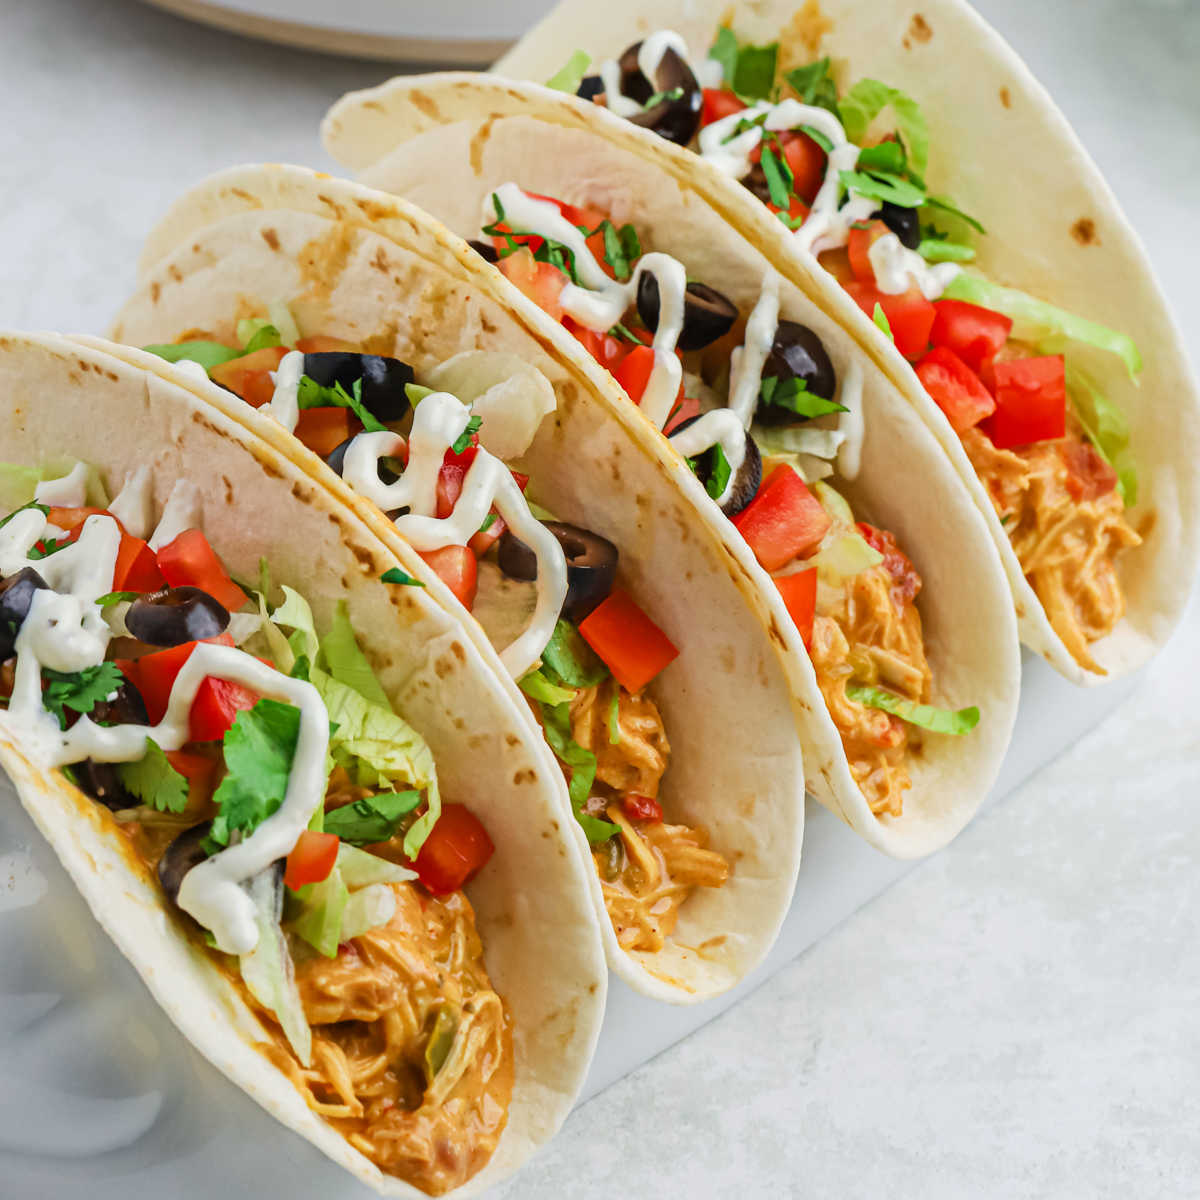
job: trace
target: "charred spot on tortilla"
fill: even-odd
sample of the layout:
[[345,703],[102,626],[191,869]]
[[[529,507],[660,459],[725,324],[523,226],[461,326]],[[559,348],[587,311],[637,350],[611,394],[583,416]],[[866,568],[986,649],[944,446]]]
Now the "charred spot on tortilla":
[[911,50],[913,43],[924,44],[929,42],[932,37],[932,30],[922,13],[915,13],[911,20],[902,44],[906,50]]
[[1071,234],[1075,241],[1083,246],[1098,244],[1100,239],[1097,234],[1094,220],[1089,217],[1080,217],[1071,227]]
[[483,155],[486,145],[490,138],[493,124],[500,119],[501,114],[492,114],[482,121],[470,140],[468,152],[468,160],[473,173],[477,178],[483,175]]
[[999,97],[1002,104],[1006,109],[1011,108],[1012,104],[1010,90],[1006,87],[1002,87],[999,91]]
[[161,294],[161,284],[156,280],[151,282],[150,287],[151,302],[157,304]]
[[280,243],[277,231],[272,228],[267,228],[260,231],[263,241],[274,251],[279,251],[280,247]]

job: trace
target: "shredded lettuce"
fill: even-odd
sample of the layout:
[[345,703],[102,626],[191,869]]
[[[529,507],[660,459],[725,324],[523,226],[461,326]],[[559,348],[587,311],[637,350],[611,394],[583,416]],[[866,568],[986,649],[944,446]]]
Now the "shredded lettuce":
[[[320,642],[319,661],[334,679],[355,691],[369,703],[391,711],[390,701],[356,640],[349,617],[346,603],[343,599],[338,604],[329,630]],[[310,654],[310,662],[316,657]]]
[[976,256],[975,248],[965,244],[953,242],[947,239],[923,237],[917,248],[917,253],[929,263],[972,261]]
[[872,317],[873,321],[889,340],[894,341],[894,336],[891,329],[889,321],[880,303],[876,302],[874,306],[874,311]]
[[1012,336],[1021,340],[1034,341],[1056,335],[1115,354],[1125,366],[1131,379],[1135,379],[1142,367],[1141,355],[1133,339],[1127,335],[1066,311],[1020,291],[995,284],[979,276],[963,272],[954,279],[944,293],[945,298],[967,301],[1009,316],[1014,322]]
[[896,129],[903,141],[913,169],[918,175],[923,175],[928,162],[929,138],[927,122],[917,102],[899,90],[876,80],[865,78],[856,83],[839,101],[840,112],[847,137],[851,142],[860,143],[866,135],[872,122],[885,108],[890,107],[895,115]]
[[569,703],[578,694],[577,689],[560,686],[550,681],[541,670],[532,670],[525,675],[517,682],[520,689],[533,700],[553,706],[564,703]]
[[917,703],[906,699],[884,689],[872,686],[851,684],[846,687],[846,694],[850,699],[867,706],[883,710],[909,723],[937,733],[963,735],[974,729],[980,718],[979,707],[971,706],[955,711]]
[[570,688],[586,688],[602,682],[610,673],[608,669],[581,636],[575,626],[560,618],[542,654],[543,673],[551,682]]
[[342,918],[351,895],[336,865],[329,876],[321,881],[301,888],[299,894],[303,905],[299,914],[289,921],[290,930],[325,957],[336,957],[338,946],[342,940]]
[[415,879],[417,875],[411,870],[359,848],[343,843],[339,848],[336,867],[351,892],[375,884],[397,883]]
[[10,463],[0,463],[0,506],[11,515],[13,511],[27,506],[33,502],[37,484],[42,481],[44,473],[41,469]]
[[282,339],[279,331],[270,321],[259,318],[244,318],[236,325],[236,338],[243,346],[246,356],[262,349],[282,346]]
[[560,761],[571,769],[568,792],[575,817],[591,844],[602,843],[620,832],[618,825],[590,816],[583,809],[589,799],[596,772],[596,755],[580,745],[573,739],[570,726],[569,703],[555,706],[545,704],[541,706],[544,732],[548,743]]
[[340,941],[347,941],[388,923],[395,913],[396,899],[394,890],[385,884],[375,884],[351,892],[342,913],[341,920]]
[[591,56],[577,48],[571,55],[564,66],[546,81],[545,87],[571,94],[576,93],[592,61]]
[[1127,419],[1121,409],[1103,393],[1090,376],[1072,364],[1068,356],[1066,360],[1066,383],[1075,413],[1088,436],[1100,455],[1117,471],[1117,488],[1127,508],[1137,504],[1138,474],[1129,449],[1130,434]]
[[172,363],[184,360],[196,362],[208,372],[224,363],[243,356],[246,351],[211,341],[198,340],[169,344],[158,344],[143,346],[143,350]]
[[295,346],[302,336],[287,304],[281,300],[274,300],[269,303],[267,307],[269,321],[278,331],[282,344],[288,346]]

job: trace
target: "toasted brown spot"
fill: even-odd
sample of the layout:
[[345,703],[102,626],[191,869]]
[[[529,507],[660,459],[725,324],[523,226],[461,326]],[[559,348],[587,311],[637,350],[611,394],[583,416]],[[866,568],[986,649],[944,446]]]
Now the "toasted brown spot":
[[1007,87],[1002,87],[999,91],[999,97],[1002,104],[1007,110],[1012,107],[1011,93]]
[[492,124],[499,119],[500,114],[494,114],[486,119],[472,137],[469,146],[469,163],[474,174],[479,177],[483,171],[483,150],[490,137]]
[[510,747],[516,747],[519,743],[520,739],[511,733],[505,735],[505,743]]
[[435,121],[440,121],[440,111],[434,99],[423,91],[414,89],[409,94],[413,105],[423,114]]
[[932,29],[921,13],[914,13],[902,43],[905,49],[911,49],[913,42],[923,44],[929,42],[932,36]]
[[514,775],[513,780],[514,785],[520,785],[526,783],[536,783],[536,772],[529,768],[525,768],[517,771]]
[[1080,217],[1071,227],[1071,235],[1079,244],[1085,246],[1099,243],[1099,238],[1096,232],[1095,223],[1093,219],[1086,217]]
[[161,286],[157,280],[152,282],[149,289],[152,303],[157,303],[160,297],[161,291]]
[[263,208],[262,202],[258,197],[243,189],[234,187],[230,189],[230,193],[242,200],[254,208]]
[[172,263],[167,267],[168,275],[176,282],[182,282],[183,277],[181,272],[176,264]]
[[261,231],[261,235],[263,239],[273,251],[278,251],[280,247],[280,241],[276,230],[272,228],[266,228]]

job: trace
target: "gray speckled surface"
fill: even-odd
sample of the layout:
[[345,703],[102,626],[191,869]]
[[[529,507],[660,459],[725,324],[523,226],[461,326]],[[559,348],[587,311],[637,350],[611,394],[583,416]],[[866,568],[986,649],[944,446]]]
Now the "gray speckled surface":
[[[762,1196],[1156,1196],[1194,1194],[1200,1185],[1200,803],[1200,678],[1200,613],[1194,605],[1184,628],[1129,701],[1063,758],[980,818],[950,849],[919,868],[726,1015],[603,1093],[574,1114],[556,1142],[499,1194],[506,1200],[619,1195]],[[327,103],[344,90],[382,80],[391,70],[238,41],[121,0],[0,0],[7,80],[0,143],[1,324],[101,329],[132,282],[134,255],[144,231],[181,187],[230,162],[286,158],[323,165],[315,127]],[[1195,197],[1200,184],[1200,6],[1193,0],[986,0],[979,7],[1015,43],[1075,123],[1141,230],[1190,339],[1200,333]],[[175,1152],[189,1149],[187,1113],[198,1104],[228,1104],[231,1124],[244,1109],[203,1072],[203,1086],[171,1113]],[[64,1171],[54,1195],[91,1194],[95,1176]],[[185,1172],[198,1187],[212,1151],[198,1147]],[[289,1172],[299,1180],[311,1157],[294,1150]]]

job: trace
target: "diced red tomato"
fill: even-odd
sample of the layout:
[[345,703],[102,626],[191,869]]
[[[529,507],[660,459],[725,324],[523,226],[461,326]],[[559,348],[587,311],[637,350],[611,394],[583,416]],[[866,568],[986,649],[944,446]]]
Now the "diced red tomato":
[[849,262],[848,252],[845,247],[839,247],[835,249],[824,251],[820,254],[819,259],[821,266],[843,286],[850,282],[855,281],[855,277]]
[[[199,643],[194,641],[143,655],[134,661],[122,660],[121,668],[139,690],[146,707],[151,723],[158,723],[165,713],[172,689],[179,673],[195,648]],[[224,633],[215,638],[207,640],[217,644],[234,646],[232,635]]]
[[708,125],[734,113],[744,110],[747,106],[731,90],[704,88],[703,92],[702,125]]
[[443,896],[459,890],[487,863],[494,851],[494,846],[484,826],[470,810],[461,804],[443,804],[440,816],[412,864],[421,883],[434,895]]
[[191,706],[189,717],[189,737],[191,741],[219,741],[233,725],[239,712],[251,710],[258,701],[258,695],[237,683],[212,676],[208,676],[202,681]]
[[1008,339],[1013,323],[1011,318],[965,301],[943,299],[934,303],[936,314],[930,334],[930,342],[936,347],[944,347],[952,351],[972,370],[978,373],[984,364],[992,360]]
[[340,843],[336,834],[305,830],[300,835],[294,847],[287,857],[284,878],[285,887],[295,891],[308,884],[316,883],[328,878],[336,862]]
[[460,496],[465,478],[478,453],[478,446],[473,444],[457,455],[451,450],[447,450],[438,475],[436,516],[443,520],[451,514]]
[[294,348],[304,353],[343,352],[356,352],[361,348],[354,343],[338,338],[325,335],[315,335],[299,338],[296,342]]
[[1090,441],[1068,439],[1063,442],[1062,453],[1067,472],[1065,482],[1068,491],[1076,501],[1093,500],[1108,493],[1116,487],[1118,479],[1117,472],[1101,455]]
[[187,750],[166,751],[166,756],[171,766],[188,780],[190,798],[195,799],[197,792],[206,797],[211,793],[213,779],[217,765],[217,760],[211,756]]
[[294,431],[297,438],[307,447],[323,459],[345,440],[361,431],[363,426],[350,409],[338,406],[320,406],[301,411]]
[[944,346],[935,346],[915,366],[916,373],[926,391],[946,416],[955,432],[962,433],[990,415],[995,410],[995,400],[979,378],[953,351]]
[[569,316],[564,316],[563,324],[601,366],[610,372],[614,371],[619,363],[627,356],[631,349],[631,344],[606,333],[599,333],[581,325]]
[[699,415],[700,410],[699,399],[683,396],[676,404],[669,415],[663,429],[664,436],[669,436],[683,423]]
[[500,260],[500,269],[510,281],[540,308],[555,320],[560,320],[563,314],[559,298],[566,281],[566,276],[549,263],[536,261],[528,250],[521,250]]
[[452,591],[461,604],[470,611],[473,607],[476,592],[478,564],[475,555],[468,546],[448,546],[429,552],[421,552],[420,556]]
[[817,591],[817,572],[814,567],[774,578],[774,582],[782,597],[786,608],[803,640],[805,647],[809,648],[811,643]]
[[933,304],[914,286],[904,293],[898,294],[883,293],[874,284],[854,281],[842,285],[868,317],[873,318],[876,304],[880,306],[888,320],[896,347],[905,358],[913,360],[921,356],[928,345],[930,332],[936,313]]
[[631,693],[639,692],[677,657],[679,652],[666,635],[622,588],[617,587],[579,625],[580,634],[608,667],[620,685]]
[[156,553],[158,566],[169,586],[194,586],[205,592],[232,613],[241,609],[247,602],[246,593],[231,579],[201,530],[188,528]]
[[155,591],[164,586],[165,581],[157,562],[156,554],[145,541],[123,532],[115,565],[112,591],[133,591],[143,593]]
[[793,173],[793,192],[810,206],[824,181],[827,159],[825,151],[808,135],[799,131],[786,131],[777,135],[786,160]]
[[859,522],[856,527],[865,541],[883,557],[882,565],[892,578],[891,597],[896,609],[901,610],[914,599],[922,585],[920,576],[909,558],[899,547],[895,537],[890,531],[880,529],[864,522]]
[[870,248],[878,240],[890,232],[883,220],[873,220],[862,226],[854,226],[849,230],[847,248],[850,265],[855,278],[861,282],[873,283],[875,278],[874,270],[869,257]]
[[614,372],[614,377],[634,402],[640,404],[656,360],[656,352],[651,346],[640,346],[632,349],[619,364]]
[[749,505],[731,519],[764,568],[769,571],[777,570],[795,558],[814,552],[832,524],[830,517],[796,471],[790,465],[782,464],[773,470]]
[[655,823],[663,821],[663,812],[661,806],[655,798],[628,792],[622,798],[622,805],[626,813],[631,819],[646,822]]
[[996,409],[983,428],[997,448],[1005,449],[1064,436],[1066,399],[1064,358],[1060,355],[995,362],[994,366]]
[[276,370],[281,360],[288,351],[285,346],[264,348],[221,364],[211,369],[209,373],[212,380],[236,394],[255,407],[260,407],[271,400],[275,388],[269,373]]

